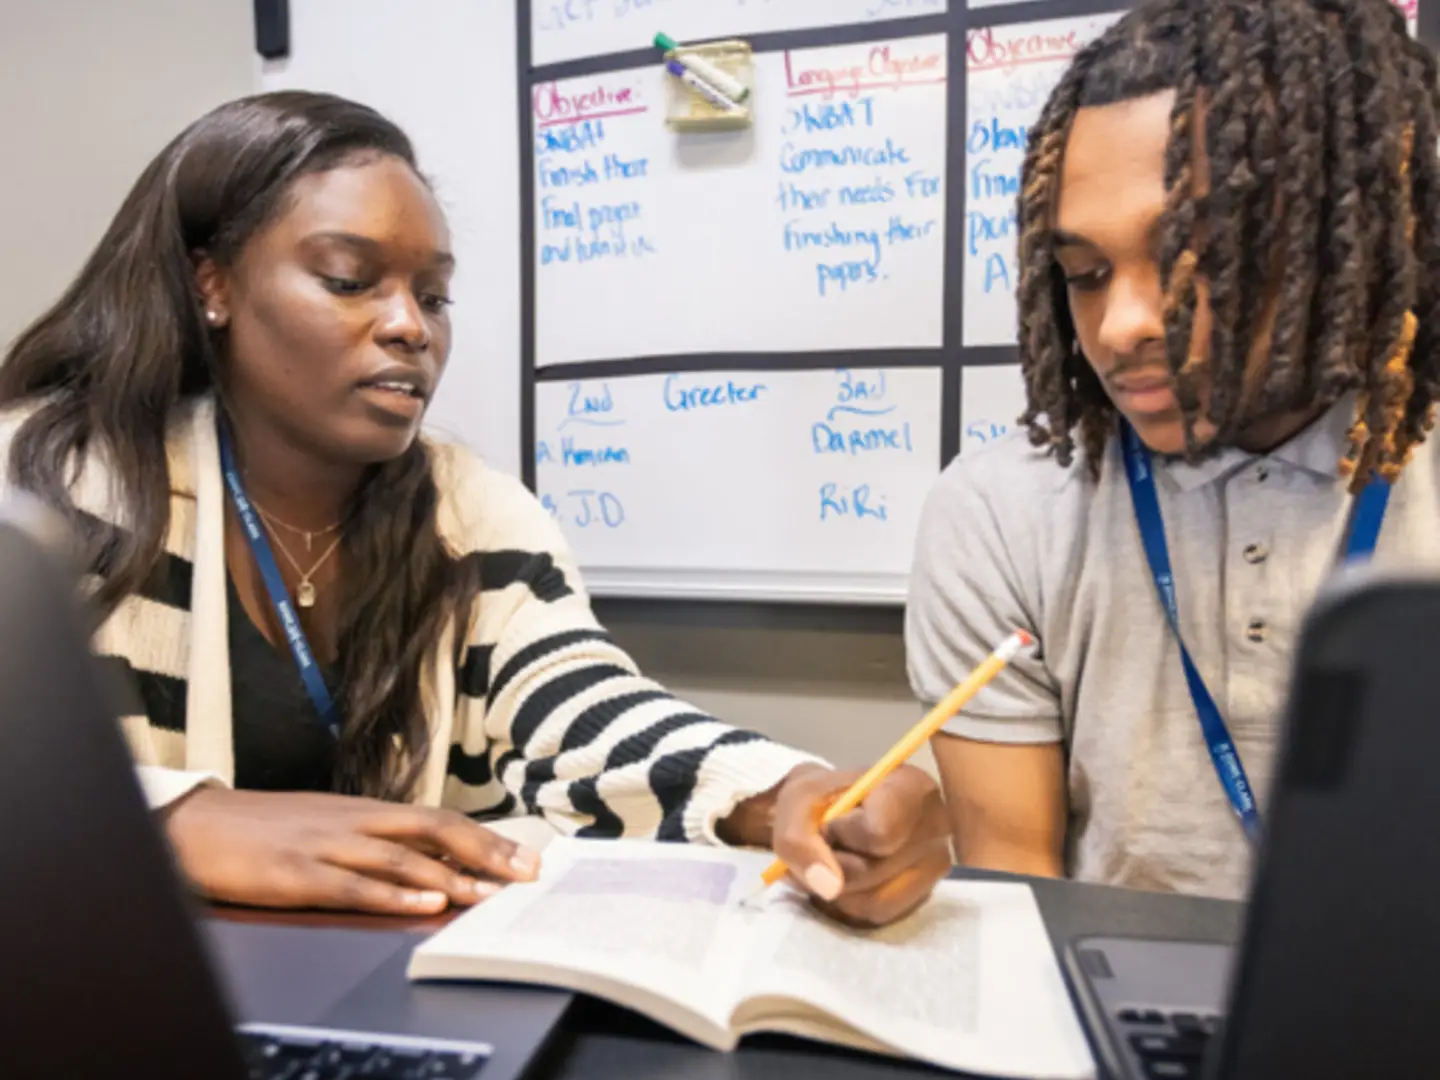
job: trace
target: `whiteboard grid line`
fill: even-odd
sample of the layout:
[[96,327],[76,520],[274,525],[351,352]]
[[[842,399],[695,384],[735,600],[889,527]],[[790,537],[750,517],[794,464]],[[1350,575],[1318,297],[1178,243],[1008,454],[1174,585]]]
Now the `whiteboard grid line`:
[[1018,347],[1013,345],[967,347],[964,351],[966,362],[962,364],[956,359],[954,346],[931,349],[877,349],[786,353],[778,362],[776,353],[755,352],[665,355],[598,361],[584,361],[546,366],[533,371],[535,383],[614,378],[637,375],[718,371],[810,371],[857,367],[889,369],[1003,366],[1018,363]]
[[536,462],[536,393],[535,364],[537,329],[536,311],[537,271],[535,255],[536,235],[533,217],[535,174],[531,64],[532,58],[532,0],[516,0],[516,45],[519,91],[517,95],[520,181],[520,340],[521,384],[520,388],[521,476],[523,483],[533,492],[537,491]]
[[[939,15],[930,15],[837,27],[817,27],[740,36],[750,45],[753,54],[780,52],[858,43],[879,42],[905,38],[952,32],[955,12]],[[661,55],[655,47],[574,59],[536,67],[530,73],[530,85],[590,75],[617,72],[659,64]]]
[[946,350],[942,348],[815,351],[784,354],[782,359],[772,352],[747,352],[664,355],[597,361],[582,361],[544,366],[534,371],[537,383],[672,373],[696,373],[712,371],[813,371],[843,368],[939,368],[946,362]]
[[1005,26],[1058,19],[1091,17],[1126,11],[1137,4],[1114,0],[1021,0],[1021,2],[1007,3],[967,11],[968,16],[966,30]]
[[947,359],[942,368],[942,389],[940,445],[942,471],[960,451],[962,368],[964,364],[963,313],[966,243],[965,211],[968,185],[965,181],[966,159],[968,52],[968,13],[963,6],[966,0],[958,0],[962,5],[958,20],[962,26],[951,35],[947,52],[947,121],[945,208],[942,304],[942,340]]

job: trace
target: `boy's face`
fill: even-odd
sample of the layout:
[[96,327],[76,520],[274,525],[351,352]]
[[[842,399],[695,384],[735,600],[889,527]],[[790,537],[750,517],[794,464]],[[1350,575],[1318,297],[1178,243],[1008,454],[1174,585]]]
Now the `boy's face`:
[[[1080,347],[1116,407],[1151,449],[1162,454],[1181,454],[1185,445],[1183,423],[1165,353],[1164,302],[1158,257],[1159,235],[1166,201],[1165,160],[1175,93],[1168,90],[1151,96],[1077,111],[1067,142],[1056,209],[1054,238],[1057,262],[1067,282],[1070,309]],[[1208,283],[1197,275],[1192,347],[1202,360],[1210,348],[1211,314]],[[1268,304],[1251,352],[1246,391],[1253,393],[1264,371],[1274,313],[1274,303]],[[1203,374],[1199,390],[1202,416],[1195,425],[1195,436],[1202,445],[1214,438],[1215,428],[1203,415],[1208,408],[1209,389]],[[1203,194],[1209,185],[1208,165],[1198,136],[1194,161],[1197,194]],[[1195,130],[1203,128],[1204,109],[1197,109]]]
[[[1131,422],[1140,438],[1156,452],[1172,454],[1184,451],[1183,423],[1165,353],[1163,299],[1158,258],[1159,232],[1166,201],[1165,160],[1174,94],[1170,92],[1076,112],[1065,151],[1055,218],[1054,240],[1057,262],[1066,280],[1071,314],[1081,348],[1119,412]],[[1195,320],[1195,340],[1208,341],[1209,305],[1202,289]],[[1200,439],[1212,433],[1196,430]]]

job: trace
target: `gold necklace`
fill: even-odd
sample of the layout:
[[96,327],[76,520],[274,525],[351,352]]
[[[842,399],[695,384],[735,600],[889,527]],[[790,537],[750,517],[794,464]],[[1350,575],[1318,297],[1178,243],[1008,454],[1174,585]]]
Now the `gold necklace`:
[[271,527],[269,531],[277,546],[299,576],[296,589],[296,604],[303,609],[310,609],[316,604],[317,591],[311,579],[336,550],[341,540],[340,535],[336,537],[325,551],[313,563],[308,570],[303,569]]
[[327,536],[340,528],[341,522],[338,521],[323,529],[317,530],[307,530],[290,524],[280,519],[258,504],[253,497],[249,497],[249,501],[271,527],[277,526],[304,537],[307,554],[312,551],[314,538]]

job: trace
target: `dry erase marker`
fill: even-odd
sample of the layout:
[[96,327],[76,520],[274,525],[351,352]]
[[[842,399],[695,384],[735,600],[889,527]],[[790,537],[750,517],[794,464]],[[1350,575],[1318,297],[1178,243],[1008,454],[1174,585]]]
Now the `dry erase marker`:
[[725,110],[732,110],[740,108],[739,104],[727,96],[718,89],[672,58],[666,64],[667,71],[700,96],[718,108]]
[[[749,95],[749,88],[716,65],[693,53],[682,53],[672,58],[692,73],[735,103],[743,103]],[[662,33],[657,33],[654,39],[655,46],[667,52],[673,52],[681,47],[677,42]]]

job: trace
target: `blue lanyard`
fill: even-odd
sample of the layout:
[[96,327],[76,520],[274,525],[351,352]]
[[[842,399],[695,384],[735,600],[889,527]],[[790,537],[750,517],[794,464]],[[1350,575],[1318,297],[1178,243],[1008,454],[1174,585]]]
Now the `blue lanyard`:
[[304,683],[320,720],[335,739],[340,736],[340,728],[333,700],[314,658],[307,638],[288,593],[263,526],[244,491],[228,436],[222,423],[219,433],[219,446],[223,476],[246,538],[257,564]]
[[[1156,589],[1178,644],[1183,670],[1216,773],[1246,834],[1254,841],[1260,824],[1253,791],[1223,717],[1194,664],[1181,636],[1175,586],[1149,451],[1128,423],[1122,422],[1122,445],[1125,467],[1137,523]],[[1356,499],[1343,559],[1348,562],[1367,561],[1374,552],[1390,495],[1390,484],[1377,480],[1370,483]]]

